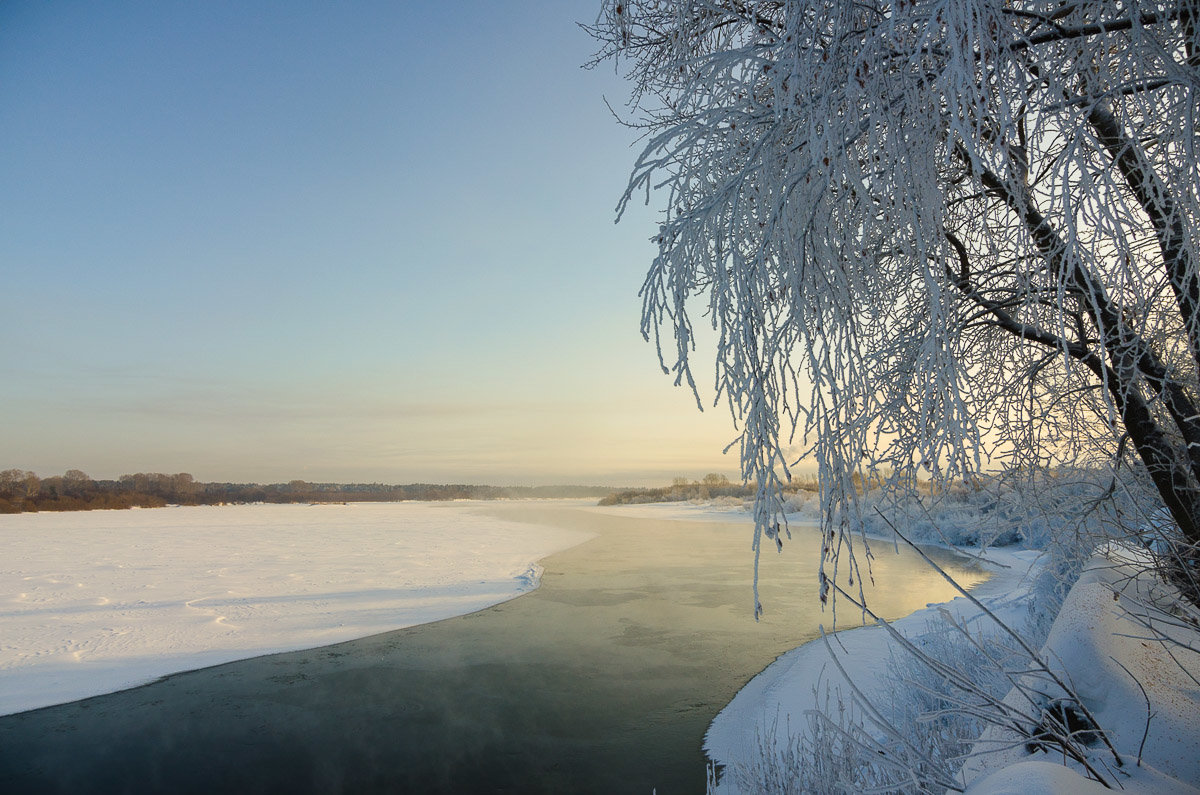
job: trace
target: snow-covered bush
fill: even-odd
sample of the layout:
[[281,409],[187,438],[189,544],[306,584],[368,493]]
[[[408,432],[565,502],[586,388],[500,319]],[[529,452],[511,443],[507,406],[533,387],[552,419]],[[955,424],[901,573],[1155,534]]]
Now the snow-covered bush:
[[806,723],[794,731],[790,724],[780,731],[778,720],[756,732],[755,743],[758,755],[747,763],[721,773],[731,777],[736,791],[766,795],[844,794],[865,792],[889,784],[890,780],[874,762],[877,751],[862,741],[863,723],[861,713],[852,698],[826,688],[819,695],[814,692],[814,709],[806,715]]

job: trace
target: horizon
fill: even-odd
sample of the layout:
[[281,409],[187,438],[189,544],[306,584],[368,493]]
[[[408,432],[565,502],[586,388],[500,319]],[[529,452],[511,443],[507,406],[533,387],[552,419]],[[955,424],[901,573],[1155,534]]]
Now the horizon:
[[334,481],[299,478],[285,478],[272,480],[244,481],[219,478],[198,477],[188,470],[165,472],[144,469],[112,475],[106,474],[99,476],[75,467],[48,474],[20,467],[0,467],[0,472],[18,471],[33,474],[41,481],[53,478],[62,478],[70,471],[81,471],[92,481],[118,482],[124,478],[142,475],[191,476],[196,483],[268,486],[287,485],[297,481],[318,486],[376,485],[387,486],[410,486],[417,485],[528,489],[551,488],[603,488],[616,490],[631,489],[650,489],[673,485],[673,481],[682,479],[691,484],[699,484],[708,475],[716,474],[724,476],[731,483],[741,483],[740,478],[730,477],[727,473],[709,472],[692,477],[680,473],[665,479],[635,483],[606,483],[566,481],[526,482],[438,481],[423,479],[403,481],[369,480],[347,481]]
[[655,210],[635,203],[619,226],[612,222],[633,161],[636,133],[617,124],[604,101],[620,107],[628,90],[609,66],[584,70],[594,43],[576,24],[596,18],[593,2],[474,3],[413,9],[375,1],[346,11],[311,2],[172,6],[124,0],[100,6],[6,5],[0,13],[0,108],[0,260],[8,264],[1,307],[0,428],[7,457],[40,474],[78,468],[96,478],[138,471],[181,472],[236,481],[578,483],[630,485],[740,471],[736,453],[721,454],[736,435],[727,406],[700,413],[688,388],[675,388],[639,331],[639,288],[654,254]]

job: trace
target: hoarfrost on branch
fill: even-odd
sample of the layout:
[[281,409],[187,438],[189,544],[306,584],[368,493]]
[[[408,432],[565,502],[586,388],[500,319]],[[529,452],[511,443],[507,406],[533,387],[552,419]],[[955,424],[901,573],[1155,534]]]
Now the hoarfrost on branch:
[[779,497],[797,439],[818,464],[824,510],[822,599],[841,561],[861,581],[852,529],[862,481],[885,473],[890,487],[916,489],[918,473],[937,481],[968,478],[999,463],[1013,468],[1083,462],[1132,463],[1171,515],[1170,554],[1194,586],[1200,529],[1200,277],[1197,273],[1198,3],[1034,0],[606,0],[591,32],[601,45],[595,62],[613,61],[633,85],[624,119],[644,131],[644,145],[619,208],[660,188],[667,195],[654,260],[643,287],[643,334],[657,340],[664,367],[694,389],[695,312],[716,331],[716,401],[727,400],[739,421],[742,475],[757,483],[755,551],[765,536],[779,543]]

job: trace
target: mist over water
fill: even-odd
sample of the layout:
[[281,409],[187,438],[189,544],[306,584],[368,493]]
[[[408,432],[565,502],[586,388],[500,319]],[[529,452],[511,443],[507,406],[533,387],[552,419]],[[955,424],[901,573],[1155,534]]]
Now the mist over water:
[[[551,503],[525,503],[482,508],[499,518],[587,530],[597,538],[547,558],[541,587],[530,595],[465,616],[318,649],[258,658],[174,676],[138,689],[0,719],[0,791],[315,792],[583,792],[690,793],[704,790],[703,734],[714,715],[744,683],[781,653],[816,635],[818,624],[833,622],[816,601],[816,532],[800,528],[783,555],[764,553],[761,590],[766,612],[758,623],[752,619],[750,528],[744,523],[669,521],[628,517]],[[913,554],[879,542],[868,597],[878,610],[893,618],[952,596],[949,586]],[[966,584],[981,578],[941,557]],[[839,610],[838,625],[858,623],[859,615]]]

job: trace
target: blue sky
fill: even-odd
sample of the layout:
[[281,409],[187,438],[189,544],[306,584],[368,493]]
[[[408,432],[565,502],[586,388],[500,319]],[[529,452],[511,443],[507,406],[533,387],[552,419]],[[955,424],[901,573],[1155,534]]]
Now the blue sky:
[[635,154],[633,133],[615,124],[602,99],[622,103],[626,91],[609,67],[583,71],[593,44],[575,23],[594,19],[594,2],[86,2],[10,2],[0,5],[0,464],[50,475],[75,467],[101,478],[137,471],[191,472],[199,479],[636,483],[736,470],[736,461],[719,451],[735,435],[726,409],[697,412],[690,394],[672,386],[638,332],[638,288],[651,257],[654,211],[639,207],[615,226],[613,209]]

